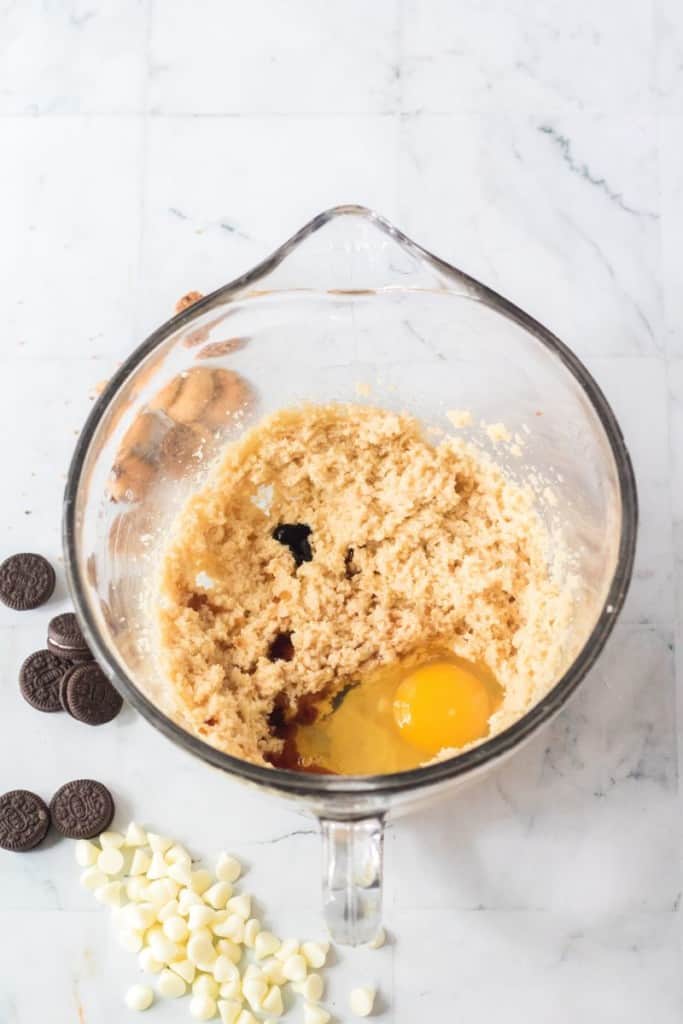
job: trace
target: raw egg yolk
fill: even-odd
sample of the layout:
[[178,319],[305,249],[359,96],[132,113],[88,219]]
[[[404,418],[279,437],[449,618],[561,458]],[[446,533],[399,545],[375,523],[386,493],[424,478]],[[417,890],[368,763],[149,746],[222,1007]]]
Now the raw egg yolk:
[[444,748],[459,747],[484,737],[488,731],[488,721],[492,711],[492,702],[488,687],[474,672],[447,661],[436,661],[418,668],[405,677],[396,689],[393,704],[394,719],[403,739],[414,747],[434,757]]

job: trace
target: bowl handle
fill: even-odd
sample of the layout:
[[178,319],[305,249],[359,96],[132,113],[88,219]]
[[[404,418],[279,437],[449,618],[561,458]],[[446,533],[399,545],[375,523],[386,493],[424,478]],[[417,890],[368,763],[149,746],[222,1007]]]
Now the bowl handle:
[[384,821],[382,817],[370,817],[359,820],[336,820],[321,818],[320,823],[323,842],[323,898],[324,916],[332,938],[336,943],[355,946],[372,941],[381,926]]

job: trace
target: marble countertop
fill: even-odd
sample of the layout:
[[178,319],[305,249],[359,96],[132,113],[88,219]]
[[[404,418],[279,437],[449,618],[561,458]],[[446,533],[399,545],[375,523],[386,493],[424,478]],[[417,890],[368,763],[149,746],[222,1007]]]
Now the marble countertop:
[[[39,716],[19,699],[15,679],[23,657],[41,643],[47,618],[68,606],[58,537],[64,471],[95,387],[191,287],[206,292],[253,265],[313,214],[340,201],[373,206],[424,245],[509,296],[556,332],[586,361],[616,409],[632,453],[640,490],[642,525],[634,584],[610,645],[568,709],[503,768],[453,800],[400,820],[386,835],[386,921],[392,940],[382,952],[343,951],[329,974],[335,1022],[347,1022],[346,994],[352,980],[379,983],[386,1024],[413,1024],[418,1019],[516,1024],[595,1022],[677,1024],[681,1019],[681,804],[678,790],[676,637],[680,639],[683,538],[683,300],[678,249],[683,232],[683,7],[675,0],[550,0],[542,5],[516,0],[350,0],[342,5],[309,0],[163,0],[9,2],[0,10],[0,270],[4,318],[0,348],[0,420],[3,443],[2,552],[40,548],[59,566],[58,590],[50,606],[29,616],[0,613],[0,790],[25,786],[48,796],[64,780],[84,775],[103,779],[119,796],[119,824],[133,816],[188,843],[198,856],[229,848],[249,864],[248,880],[278,931],[319,933],[319,839],[310,820],[191,761],[128,709],[106,730],[85,730],[63,716]],[[133,956],[119,949],[106,915],[79,886],[70,843],[53,841],[29,856],[0,855],[0,1024],[112,1024],[127,1019],[121,992],[138,976]],[[186,1004],[152,1008],[151,1021],[188,1020]]]

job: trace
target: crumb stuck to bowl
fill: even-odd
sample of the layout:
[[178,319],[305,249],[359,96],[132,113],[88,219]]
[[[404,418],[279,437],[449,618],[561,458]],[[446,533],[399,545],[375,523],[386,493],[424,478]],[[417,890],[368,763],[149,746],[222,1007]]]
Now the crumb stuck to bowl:
[[204,297],[203,293],[196,290],[190,290],[176,301],[174,309],[175,314],[179,314],[198,302]]
[[532,490],[508,479],[492,459],[464,439],[447,436],[434,445],[414,418],[367,406],[334,404],[279,411],[230,446],[204,488],[190,499],[180,515],[163,560],[159,599],[159,655],[179,709],[197,733],[220,749],[257,764],[280,763],[286,728],[318,700],[332,701],[353,683],[422,649],[447,649],[454,657],[485,666],[502,687],[502,698],[490,716],[488,736],[503,729],[539,700],[555,682],[561,665],[561,636],[569,627],[572,605],[571,587],[552,571],[550,537],[536,509]]

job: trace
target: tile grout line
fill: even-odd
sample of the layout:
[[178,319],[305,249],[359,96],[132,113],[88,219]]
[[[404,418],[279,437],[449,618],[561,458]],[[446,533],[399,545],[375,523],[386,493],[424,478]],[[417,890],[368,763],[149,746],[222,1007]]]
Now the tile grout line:
[[[670,472],[669,491],[670,531],[672,559],[673,620],[672,629],[675,721],[674,735],[676,746],[677,790],[680,803],[681,795],[682,760],[683,749],[680,738],[683,727],[683,698],[680,691],[680,682],[683,677],[683,624],[680,618],[680,613],[683,609],[683,582],[678,571],[678,543],[680,530],[678,525],[675,504],[675,496],[678,482],[677,461],[674,456],[675,425],[678,419],[676,409],[678,404],[672,384],[672,370],[675,359],[668,352],[664,358],[666,370],[667,400],[667,449]],[[675,909],[679,916],[679,920],[683,919],[683,912],[680,899]],[[679,837],[683,842],[683,824],[679,818]],[[679,877],[679,889],[683,892],[683,872]]]
[[[667,309],[663,293],[660,289],[661,323],[663,338],[663,361],[666,378],[666,430],[667,458],[669,469],[668,494],[669,530],[672,571],[672,632],[675,724],[674,735],[676,747],[676,779],[679,801],[681,794],[680,784],[682,773],[681,759],[683,750],[679,736],[683,723],[683,703],[679,689],[679,681],[683,676],[683,652],[680,641],[683,637],[683,630],[678,610],[683,610],[683,584],[677,571],[677,515],[676,510],[677,474],[677,461],[674,454],[674,447],[677,404],[673,388],[672,377],[673,364],[676,360],[669,348]],[[662,126],[661,111],[657,108],[654,113],[656,134],[657,183],[659,195],[658,252],[659,281],[663,283],[663,268],[664,258],[662,200],[664,189],[662,158]],[[683,824],[679,823],[679,836],[683,841]],[[679,879],[681,891],[683,889],[683,873]],[[679,900],[678,913],[682,913]]]
[[137,336],[138,329],[140,296],[142,291],[141,285],[145,231],[146,196],[147,186],[149,150],[149,84],[151,68],[151,35],[154,12],[154,0],[146,0],[144,34],[142,42],[144,67],[144,75],[140,98],[141,110],[136,116],[140,123],[140,149],[138,169],[139,178],[138,187],[137,281],[134,286],[131,281],[131,293],[133,297],[131,312],[131,334],[136,335],[131,340],[132,344],[137,344],[139,340]]
[[[439,110],[427,109],[423,106],[403,106],[400,110],[398,100],[394,105],[374,110],[353,109],[315,110],[294,107],[289,110],[245,109],[239,111],[231,109],[218,111],[196,110],[122,109],[118,110],[96,109],[82,109],[74,111],[0,111],[0,120],[63,120],[85,118],[98,119],[136,119],[144,114],[151,120],[200,119],[211,120],[230,119],[259,120],[294,119],[352,119],[371,120],[375,118],[395,118],[398,114],[407,120],[425,118],[436,120],[473,119],[497,122],[516,119],[526,124],[530,120],[573,115],[578,116],[577,112],[560,110],[555,107],[541,106],[530,111],[514,110],[501,113],[501,109],[471,106],[465,106]],[[602,123],[606,117],[628,120],[633,116],[625,112],[611,113],[596,109],[584,112],[582,118],[595,120]],[[681,114],[662,114],[663,118],[679,121]]]
[[[297,109],[275,111],[254,109],[241,111],[229,110],[215,112],[211,111],[168,111],[143,109],[142,101],[139,109],[121,110],[36,111],[0,112],[0,120],[19,120],[77,119],[81,118],[102,119],[136,119],[145,116],[150,120],[171,120],[194,119],[200,120],[241,119],[247,120],[306,119],[345,119],[356,118],[366,120],[377,118],[395,118],[399,111],[394,107],[384,108],[373,111],[361,110],[336,110],[328,111]],[[474,116],[485,116],[485,112],[474,110],[466,111],[443,112],[440,116],[447,118],[470,114]],[[420,116],[421,110],[405,111],[405,116]]]
[[[658,247],[658,267],[660,283],[661,325],[663,336],[663,361],[666,377],[666,402],[667,458],[669,470],[668,504],[669,518],[669,532],[672,572],[672,632],[673,654],[674,710],[674,740],[676,748],[676,786],[679,803],[681,799],[681,784],[683,747],[680,737],[683,726],[683,697],[680,691],[680,682],[683,678],[683,624],[679,615],[683,610],[683,580],[679,578],[678,565],[678,533],[676,498],[678,483],[677,461],[674,454],[677,399],[674,392],[672,371],[677,358],[670,350],[667,310],[663,288],[664,244],[663,232],[664,226],[662,203],[664,192],[664,184],[662,160],[662,119],[664,115],[658,104],[653,114],[655,122],[656,141],[657,179],[659,198]],[[683,920],[680,893],[683,889],[683,872],[679,863],[679,897],[673,907],[679,921]],[[683,838],[683,821],[678,817],[679,850]]]
[[396,84],[395,106],[396,140],[395,191],[396,217],[400,227],[404,220],[404,212],[402,208],[402,174],[404,141],[404,127],[405,121],[404,114],[405,92],[404,88],[405,56],[404,34],[405,28],[405,0],[396,0],[395,43],[395,60],[394,69]]

